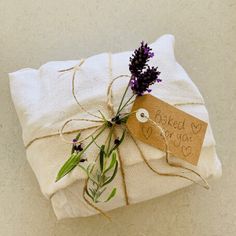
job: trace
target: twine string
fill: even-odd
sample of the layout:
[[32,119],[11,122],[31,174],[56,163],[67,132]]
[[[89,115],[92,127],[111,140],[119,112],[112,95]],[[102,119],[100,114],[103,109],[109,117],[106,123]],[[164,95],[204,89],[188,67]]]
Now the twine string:
[[[64,123],[59,131],[60,137],[62,141],[68,144],[75,144],[80,143],[86,140],[94,134],[101,128],[104,122],[102,121],[86,119],[81,119],[77,118],[75,119],[70,119],[68,120]],[[94,126],[92,127],[96,129],[94,130],[88,135],[84,138],[80,140],[77,140],[76,142],[69,140],[68,140],[64,138],[64,134],[63,131],[68,124],[74,121],[86,121],[102,123],[101,125]]]
[[[112,66],[109,66],[110,75],[110,77],[109,75],[111,81],[110,82],[108,85],[107,90],[107,105],[108,109],[110,112],[110,113],[114,115],[114,106],[112,102],[112,86],[115,81],[121,78],[127,77],[131,78],[130,77],[129,75],[120,75],[116,77],[113,80],[112,77]],[[111,56],[109,53],[109,65],[111,64]]]
[[85,60],[86,59],[81,59],[80,63],[79,64],[74,66],[75,67],[71,67],[67,69],[60,70],[58,71],[64,73],[69,71],[73,71],[72,78],[72,94],[77,104],[81,109],[82,110],[86,113],[94,117],[100,119],[98,120],[102,120],[102,118],[90,112],[83,107],[80,103],[76,95],[75,90],[75,80],[77,77],[76,78],[76,74],[80,69],[83,64],[84,64]]
[[192,181],[192,182],[201,186],[207,189],[209,189],[210,188],[208,183],[205,178],[201,176],[198,172],[194,170],[181,165],[180,164],[172,163],[169,160],[169,146],[167,138],[163,129],[160,125],[159,125],[153,120],[144,114],[142,114],[146,119],[152,123],[155,127],[159,129],[161,133],[164,140],[165,146],[165,159],[168,165],[172,166],[173,167],[184,169],[189,171],[193,173],[199,177],[203,182],[205,184],[202,184],[186,176],[176,173],[164,173],[156,170],[152,167],[151,166],[140,147],[137,142],[133,136],[131,132],[129,132],[131,136],[134,141],[135,145],[137,146],[142,157],[145,162],[151,170],[160,175],[171,176],[176,176]]

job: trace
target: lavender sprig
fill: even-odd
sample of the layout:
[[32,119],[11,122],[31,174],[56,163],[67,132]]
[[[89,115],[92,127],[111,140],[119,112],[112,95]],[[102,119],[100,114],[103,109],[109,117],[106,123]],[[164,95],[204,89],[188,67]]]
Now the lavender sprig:
[[146,92],[151,92],[150,85],[152,85],[156,82],[158,83],[162,81],[159,77],[160,73],[157,69],[159,68],[157,67],[150,67],[147,63],[154,55],[151,48],[145,43],[142,41],[140,47],[134,51],[133,55],[130,58],[129,71],[130,69],[131,75],[130,86],[134,93],[138,95],[142,95]]
[[[151,92],[150,85],[161,82],[159,77],[160,73],[157,67],[147,65],[149,61],[154,55],[154,54],[148,44],[142,41],[140,47],[136,49],[130,58],[129,71],[130,69],[131,77],[122,97],[115,116],[111,120],[107,120],[104,115],[100,112],[102,118],[104,122],[99,132],[93,138],[92,134],[89,138],[93,139],[84,147],[79,141],[80,133],[73,139],[71,154],[69,158],[61,168],[57,175],[56,181],[58,181],[73,170],[77,166],[78,166],[85,171],[88,177],[88,184],[85,191],[87,195],[93,202],[97,203],[101,201],[100,199],[101,195],[105,192],[108,184],[112,182],[116,175],[118,167],[117,152],[118,147],[124,141],[125,135],[125,130],[120,138],[114,140],[112,147],[111,144],[111,140],[113,136],[114,127],[118,125],[120,126],[125,125],[128,118],[131,113],[122,113],[123,109],[134,101],[131,99],[137,96],[135,95],[141,96],[146,92]],[[84,156],[85,152],[92,144],[96,144],[99,149],[99,162],[91,163],[86,166],[80,164],[85,161],[87,160]],[[110,129],[108,138],[109,142],[99,146],[96,142],[96,140],[106,129]],[[116,189],[114,187],[104,202],[106,202],[112,199],[116,193]],[[125,101],[126,93],[130,87],[133,92],[132,96],[129,99]]]
[[130,82],[131,89],[138,95],[142,95],[146,92],[150,93],[152,90],[148,87],[156,82],[162,82],[160,81],[162,80],[157,77],[161,74],[159,73],[161,72],[157,71],[157,67],[151,67],[147,66],[147,69],[141,73],[140,74],[137,78],[133,76]]
[[130,59],[129,69],[133,77],[138,77],[143,70],[147,65],[148,60],[154,56],[154,53],[153,53],[151,48],[147,45],[148,44],[143,42],[142,40],[141,45],[138,49],[135,50]]

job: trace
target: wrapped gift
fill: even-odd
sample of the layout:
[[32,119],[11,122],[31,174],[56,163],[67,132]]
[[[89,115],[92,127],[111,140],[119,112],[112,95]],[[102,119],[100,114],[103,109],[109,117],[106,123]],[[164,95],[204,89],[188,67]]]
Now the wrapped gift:
[[[122,75],[130,75],[129,63],[132,55],[131,51],[112,54],[104,53],[92,56],[84,60],[62,61],[49,62],[36,69],[26,68],[9,74],[11,92],[14,103],[22,128],[23,138],[26,149],[27,158],[36,176],[42,192],[46,198],[50,199],[57,218],[78,217],[84,217],[111,210],[123,206],[136,203],[160,196],[185,187],[195,182],[199,183],[204,179],[221,175],[221,165],[215,150],[215,142],[210,125],[207,111],[202,96],[185,71],[176,61],[174,54],[174,36],[165,34],[150,45],[155,56],[149,62],[150,66],[158,67],[162,82],[151,86],[153,96],[207,123],[207,128],[201,148],[199,158],[195,165],[177,157],[169,157],[175,166],[168,164],[166,160],[165,150],[160,149],[133,137],[130,132],[126,132],[124,140],[117,150],[118,160],[117,174],[111,183],[107,185],[106,191],[111,192],[109,201],[99,201],[93,204],[91,199],[87,200],[82,196],[88,191],[85,187],[88,180],[87,172],[82,170],[81,165],[85,170],[89,164],[95,163],[102,143],[106,143],[107,135],[109,138],[109,129],[104,131],[84,153],[83,161],[79,161],[80,165],[73,167],[71,171],[57,179],[59,171],[67,160],[73,147],[80,148],[71,142],[79,132],[85,146],[89,141],[86,137],[92,133],[96,134],[99,124],[97,118],[103,115],[108,121],[114,118],[108,109],[112,107],[113,111],[117,111],[122,96],[130,78]],[[122,131],[118,126],[116,136],[111,138],[113,143],[122,137]],[[124,110],[129,113],[132,108],[132,104],[128,104]],[[155,170],[164,173],[170,173],[170,175],[158,175]],[[126,98],[132,93],[132,88],[127,91]]]

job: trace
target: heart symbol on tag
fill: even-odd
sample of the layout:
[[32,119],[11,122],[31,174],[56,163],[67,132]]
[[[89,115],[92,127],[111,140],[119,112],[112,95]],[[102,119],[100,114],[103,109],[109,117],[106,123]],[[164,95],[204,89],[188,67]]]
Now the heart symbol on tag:
[[152,128],[149,126],[143,126],[142,129],[143,136],[147,139],[149,139],[149,138],[152,134]]
[[203,126],[199,123],[197,124],[193,123],[191,124],[192,132],[195,134],[199,133],[202,127]]
[[187,146],[186,148],[186,146],[182,146],[182,152],[185,157],[189,156],[191,154],[192,150],[191,146]]

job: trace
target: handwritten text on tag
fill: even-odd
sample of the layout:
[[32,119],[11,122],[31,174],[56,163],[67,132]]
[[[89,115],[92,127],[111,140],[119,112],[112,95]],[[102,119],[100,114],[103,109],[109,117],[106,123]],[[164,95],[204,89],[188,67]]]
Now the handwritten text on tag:
[[185,160],[193,165],[197,165],[206,130],[207,127],[207,123],[185,112],[180,110],[173,106],[151,95],[147,94],[148,95],[138,96],[136,99],[133,106],[132,111],[145,110],[147,111],[149,118],[146,122],[140,122],[137,118],[135,113],[131,114],[127,122],[127,127],[134,137],[140,140],[145,143],[153,146],[163,151],[165,150],[165,143],[160,130],[150,120],[150,119],[154,121],[159,126],[163,129],[168,143],[168,149],[170,153],[174,156]]

